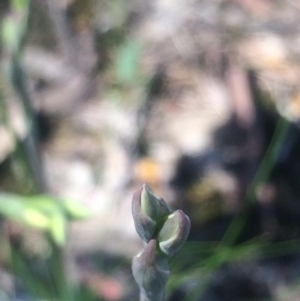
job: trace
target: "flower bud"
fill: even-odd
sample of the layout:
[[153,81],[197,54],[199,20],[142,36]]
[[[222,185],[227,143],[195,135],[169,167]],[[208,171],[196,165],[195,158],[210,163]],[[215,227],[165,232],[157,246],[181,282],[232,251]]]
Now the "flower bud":
[[169,208],[163,198],[158,198],[159,203],[160,205],[159,218],[159,222],[161,222],[161,223],[165,221],[168,216],[171,212]]
[[180,210],[176,210],[174,213],[170,214],[165,222],[162,227],[158,235],[159,246],[162,252],[168,256],[173,256],[180,248],[186,240],[189,234],[191,225],[189,217]]
[[165,287],[168,280],[169,274],[169,268],[168,263],[166,258],[159,256],[156,252],[157,240],[152,238],[141,253],[136,256],[133,260],[132,269],[133,275],[139,287],[144,300],[163,301],[165,293]]
[[158,225],[170,212],[166,204],[162,199],[158,199],[151,190],[145,183],[138,191],[134,193],[132,203],[132,212],[136,230],[139,235],[143,241],[148,242],[152,238],[156,230]]

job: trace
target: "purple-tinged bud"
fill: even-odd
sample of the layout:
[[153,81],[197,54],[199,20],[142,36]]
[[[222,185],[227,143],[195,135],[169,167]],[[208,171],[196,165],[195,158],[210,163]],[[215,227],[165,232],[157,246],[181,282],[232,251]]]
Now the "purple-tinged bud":
[[157,198],[149,187],[145,183],[139,190],[134,193],[132,203],[132,212],[136,230],[141,239],[146,242],[153,238],[155,232],[160,221],[167,216],[170,212],[165,202],[161,199]]
[[156,251],[157,243],[157,239],[151,239],[148,243],[144,249],[141,253],[134,257],[132,265],[132,269],[133,275],[140,289],[141,294],[144,300],[155,301],[163,301],[165,293],[165,287],[169,277],[169,267],[167,259],[158,255]]
[[164,222],[167,217],[171,212],[171,211],[166,203],[163,198],[158,198],[159,203],[160,203],[159,220],[160,222]]
[[184,214],[181,210],[177,210],[169,215],[167,219],[163,225],[158,235],[159,246],[162,252],[168,256],[172,256],[179,250],[186,240],[189,234],[191,226],[190,220],[188,216]]

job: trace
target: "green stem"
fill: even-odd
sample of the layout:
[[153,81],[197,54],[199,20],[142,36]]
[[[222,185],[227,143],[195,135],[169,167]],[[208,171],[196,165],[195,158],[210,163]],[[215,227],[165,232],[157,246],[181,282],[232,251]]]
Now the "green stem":
[[163,301],[164,299],[164,297],[162,297],[162,298],[158,300],[159,299],[152,299],[154,298],[150,299],[141,292],[140,293],[140,300],[138,301]]
[[27,86],[26,77],[22,64],[22,53],[24,44],[27,34],[27,26],[30,10],[30,1],[28,0],[21,3],[11,0],[12,10],[10,14],[6,16],[1,25],[3,30],[5,24],[12,21],[17,22],[17,26],[15,26],[13,34],[16,38],[2,41],[4,48],[3,53],[4,51],[5,56],[3,60],[3,69],[8,81],[10,81],[13,88],[18,96],[25,117],[28,134],[24,140],[20,144],[24,153],[21,160],[25,158],[26,162],[26,172],[30,177],[34,186],[34,192],[39,193],[44,193],[46,188],[43,170],[41,162],[41,156],[38,143],[38,130],[35,119],[30,97]]
[[150,300],[145,296],[141,293],[140,294],[140,301],[152,301]]

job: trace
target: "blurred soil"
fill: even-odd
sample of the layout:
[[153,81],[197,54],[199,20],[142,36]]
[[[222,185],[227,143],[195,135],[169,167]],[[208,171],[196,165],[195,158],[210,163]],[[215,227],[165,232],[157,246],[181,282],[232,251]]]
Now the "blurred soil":
[[[130,297],[134,289],[124,289],[131,281],[128,262],[142,246],[135,232],[131,214],[131,195],[145,181],[174,208],[183,208],[192,218],[191,241],[220,241],[234,216],[243,211],[247,193],[270,142],[279,118],[283,115],[291,124],[279,152],[275,167],[268,182],[256,193],[256,202],[248,213],[245,227],[237,239],[239,243],[258,237],[265,242],[277,242],[300,239],[300,184],[300,149],[299,133],[300,99],[299,81],[300,69],[300,4],[296,1],[247,0],[131,1],[52,1],[34,0],[28,38],[23,57],[41,139],[41,148],[48,193],[53,195],[76,200],[86,205],[92,212],[92,219],[71,225],[66,264],[75,280],[84,283],[107,300],[122,300]],[[239,262],[223,266],[214,273],[206,291],[198,300],[256,300],[266,298],[277,300],[296,300],[300,299],[299,288],[292,294],[288,294],[290,284],[299,279],[299,254],[278,256],[274,259]],[[11,123],[21,140],[27,134],[15,96],[8,92]],[[108,259],[124,257],[125,265],[109,276],[101,264],[98,268],[92,264],[91,253]],[[14,146],[7,130],[0,123],[0,159],[4,167]],[[179,288],[169,300],[179,300],[205,276],[198,276],[190,283]],[[1,187],[7,190],[7,181],[4,171],[1,175]]]

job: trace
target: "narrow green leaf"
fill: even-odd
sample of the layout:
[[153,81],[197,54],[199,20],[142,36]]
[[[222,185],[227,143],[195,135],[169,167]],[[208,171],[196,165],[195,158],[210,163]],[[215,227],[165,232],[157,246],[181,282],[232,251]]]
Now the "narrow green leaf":
[[0,197],[0,214],[8,218],[14,219],[15,220],[19,220],[24,210],[25,209],[21,198],[17,196],[9,194],[1,194]]
[[64,245],[64,244],[66,240],[66,218],[62,213],[58,212],[57,213],[52,215],[50,219],[49,231],[51,236],[56,244],[60,246]]
[[49,227],[49,223],[50,221],[48,217],[39,211],[32,208],[26,208],[25,206],[22,216],[23,221],[28,225],[35,228],[45,229]]
[[141,45],[137,41],[133,40],[129,40],[120,47],[117,53],[116,58],[116,78],[120,83],[125,84],[135,84],[139,77],[139,65],[141,54]]
[[9,46],[9,48],[13,48],[14,49],[17,43],[18,31],[18,24],[11,18],[8,17],[4,19],[2,25],[2,35],[3,43]]
[[28,7],[29,3],[29,0],[14,0],[10,1],[12,2],[13,9],[18,10],[24,10]]
[[91,214],[91,213],[87,208],[87,207],[78,202],[71,200],[62,200],[62,205],[64,208],[67,214],[70,215],[71,218],[78,219],[83,219],[88,218]]
[[56,212],[63,209],[61,205],[57,199],[46,195],[38,195],[36,196],[31,196],[26,198],[26,202],[25,203],[26,207],[38,209],[44,212],[45,213],[49,213]]

